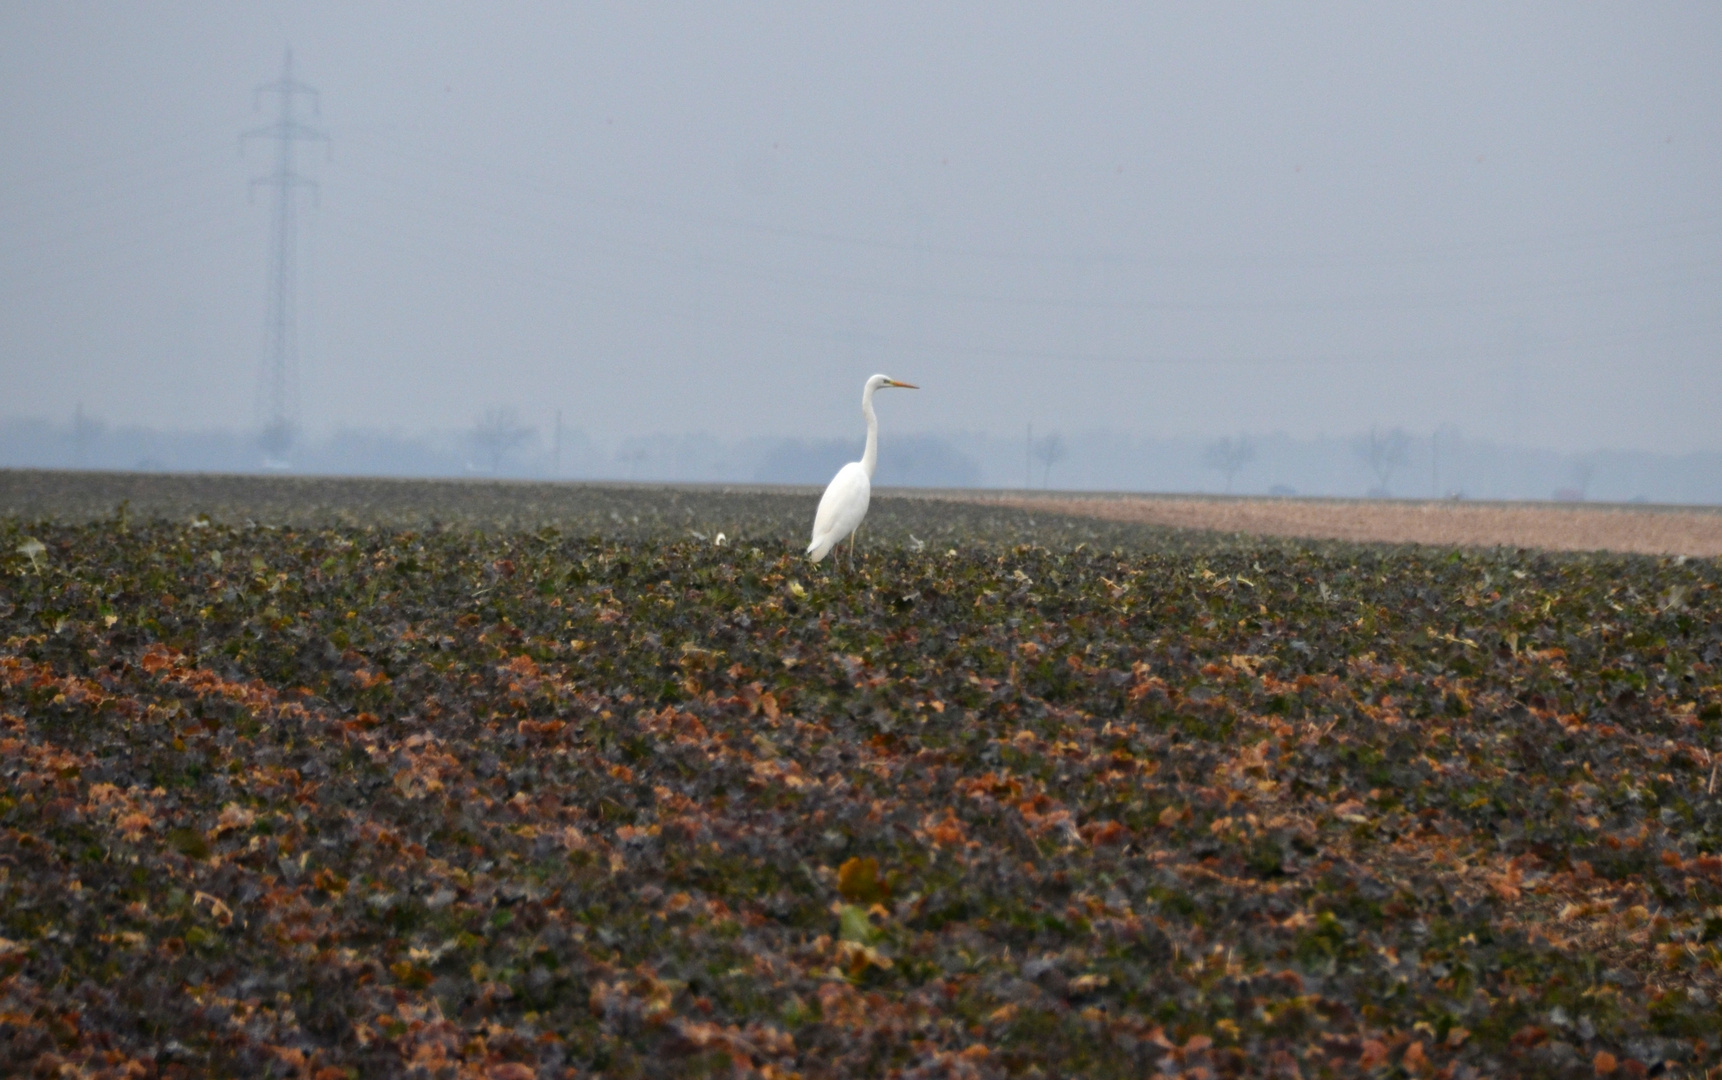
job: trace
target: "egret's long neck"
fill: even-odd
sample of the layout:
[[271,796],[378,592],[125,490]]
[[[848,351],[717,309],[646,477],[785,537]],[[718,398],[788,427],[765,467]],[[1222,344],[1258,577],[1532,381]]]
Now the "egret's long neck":
[[870,480],[875,472],[877,456],[877,437],[878,427],[873,402],[874,389],[870,384],[864,391],[862,408],[867,424],[867,437],[861,465]]

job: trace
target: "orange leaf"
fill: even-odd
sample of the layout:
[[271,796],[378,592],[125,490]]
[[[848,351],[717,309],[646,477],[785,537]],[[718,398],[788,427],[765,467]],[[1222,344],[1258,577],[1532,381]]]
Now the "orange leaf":
[[852,902],[869,903],[878,902],[889,895],[889,890],[879,878],[879,868],[877,860],[872,857],[853,857],[841,864],[838,875],[838,888],[841,895]]
[[1408,1071],[1418,1071],[1428,1064],[1428,1060],[1425,1055],[1422,1041],[1415,1041],[1407,1048],[1401,1059],[1401,1067]]
[[159,643],[150,646],[139,658],[139,666],[147,673],[153,673],[163,670],[172,666],[176,658],[175,654],[166,646]]

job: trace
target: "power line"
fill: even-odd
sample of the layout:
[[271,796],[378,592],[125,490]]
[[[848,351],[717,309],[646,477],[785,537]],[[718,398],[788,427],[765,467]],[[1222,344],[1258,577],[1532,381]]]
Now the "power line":
[[[147,160],[170,148],[201,140],[216,130],[229,130],[244,119],[246,112],[242,110],[236,113],[190,126],[172,135],[137,144],[127,149],[106,153],[101,156],[63,163],[53,168],[6,177],[5,182],[8,195],[15,196],[40,188],[50,188],[54,194],[76,189],[79,185],[100,184],[116,179],[131,182],[149,168],[160,168],[162,162]],[[190,158],[176,153],[168,164],[177,167]]]
[[[457,228],[498,240],[516,236],[526,226],[538,240],[557,232],[560,254],[577,251],[644,260],[705,275],[861,295],[901,298],[921,302],[1128,312],[1338,312],[1384,309],[1494,307],[1534,300],[1584,299],[1683,283],[1713,282],[1722,264],[1711,257],[1623,269],[1615,260],[1610,274],[1541,275],[1505,284],[1439,288],[1386,289],[1376,274],[1367,286],[1333,296],[1238,298],[1162,295],[1106,297],[1038,294],[956,286],[934,289],[903,283],[899,275],[879,282],[848,273],[792,272],[751,259],[696,254],[683,247],[599,232],[561,216],[567,210],[565,197],[555,208],[538,207],[518,198],[512,188],[541,193],[546,190],[530,177],[504,170],[481,171],[453,155],[394,153],[416,165],[410,180],[351,163],[356,174],[392,189],[387,195],[356,189],[351,193],[362,200],[373,199],[393,214],[414,214],[434,221],[439,232]],[[1722,224],[1720,214],[1498,242],[1504,253],[1539,245],[1551,250],[1563,240],[1581,241],[1574,250],[1603,247],[1613,250],[1703,237]],[[458,174],[481,185],[477,192],[444,190],[425,178],[433,171]],[[899,253],[944,258],[950,251],[920,243],[892,245]],[[1429,265],[1432,251],[1460,251],[1462,247],[1408,252],[1404,269]],[[656,216],[692,223],[694,216],[666,210]],[[1281,292],[1307,275],[1275,279]],[[1709,222],[1705,229],[1670,232],[1678,226]]]
[[[988,346],[971,341],[930,339],[910,335],[868,332],[868,345],[897,354],[944,357],[953,361],[1057,363],[1125,367],[1167,367],[1190,368],[1237,367],[1273,368],[1414,366],[1428,368],[1486,353],[1488,346],[1479,343],[1416,349],[1395,348],[1295,353],[1272,350],[1243,353],[1219,353],[1167,350],[1114,353],[1022,346]],[[347,235],[362,241],[359,232],[373,232],[375,246],[443,268],[486,260],[490,274],[537,286],[562,285],[617,297],[610,310],[626,309],[655,322],[670,320],[832,345],[848,339],[824,320],[764,319],[735,314],[724,315],[677,305],[659,296],[644,304],[640,293],[616,281],[506,256],[492,249],[464,244],[381,225],[338,211],[326,211],[336,223],[358,227]],[[1660,325],[1552,338],[1532,343],[1530,352],[1538,354],[1652,338],[1668,338],[1669,330]],[[1707,333],[1716,323],[1710,319],[1691,328]]]
[[1432,244],[1274,252],[1218,251],[1147,255],[1121,249],[1057,250],[932,243],[760,220],[729,212],[673,205],[666,200],[574,190],[566,178],[544,178],[520,169],[496,166],[462,155],[423,146],[388,129],[375,129],[373,149],[410,161],[416,168],[433,167],[445,173],[457,172],[496,191],[509,184],[565,201],[572,195],[590,205],[681,223],[840,248],[872,249],[987,262],[1134,267],[1169,270],[1263,268],[1284,267],[1303,271],[1311,266],[1383,263],[1405,265],[1606,250],[1708,237],[1722,229],[1722,212],[1700,212],[1668,218],[1650,218],[1475,240],[1450,240]]
[[299,95],[311,98],[314,113],[320,111],[318,91],[292,78],[292,50],[286,50],[281,79],[257,87],[255,93],[258,104],[265,93],[278,95],[279,113],[275,123],[243,133],[240,140],[266,136],[277,143],[276,163],[272,173],[251,180],[253,191],[258,185],[275,188],[262,376],[258,404],[262,447],[267,465],[284,468],[297,424],[297,404],[292,386],[297,367],[296,288],[296,192],[303,187],[316,191],[316,183],[296,173],[292,149],[297,141],[328,141],[327,135],[298,121],[294,106]]

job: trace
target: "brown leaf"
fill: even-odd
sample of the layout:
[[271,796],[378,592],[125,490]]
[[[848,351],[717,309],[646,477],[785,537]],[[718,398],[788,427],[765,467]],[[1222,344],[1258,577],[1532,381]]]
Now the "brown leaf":
[[157,643],[151,645],[140,657],[138,662],[140,667],[147,673],[155,673],[171,667],[178,658],[174,651],[162,644]]
[[889,888],[879,879],[879,867],[876,858],[870,857],[853,857],[841,864],[838,874],[838,891],[845,899],[859,903],[876,903],[889,896]]
[[1409,1072],[1416,1072],[1420,1071],[1429,1064],[1421,1041],[1414,1041],[1406,1050],[1402,1056],[1400,1064],[1402,1068]]

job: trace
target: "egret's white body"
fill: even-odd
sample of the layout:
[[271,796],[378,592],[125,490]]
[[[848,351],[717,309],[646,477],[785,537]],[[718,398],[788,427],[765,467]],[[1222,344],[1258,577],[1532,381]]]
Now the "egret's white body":
[[871,481],[877,458],[877,420],[873,405],[875,390],[885,387],[917,388],[882,375],[874,375],[865,384],[862,402],[862,411],[867,423],[867,437],[862,460],[844,465],[823,492],[818,508],[807,553],[813,562],[818,563],[842,540],[853,535],[865,516],[869,505]]

